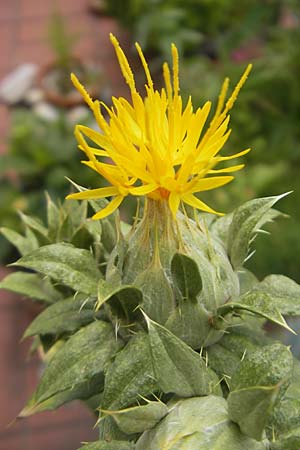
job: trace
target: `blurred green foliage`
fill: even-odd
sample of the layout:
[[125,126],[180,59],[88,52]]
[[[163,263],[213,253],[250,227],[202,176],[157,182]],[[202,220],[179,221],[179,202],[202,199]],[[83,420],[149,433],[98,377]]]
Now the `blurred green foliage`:
[[[64,112],[60,112],[56,119],[51,121],[43,119],[33,112],[24,108],[18,108],[12,111],[12,120],[7,153],[1,157],[0,182],[0,220],[1,226],[19,228],[19,220],[16,210],[29,212],[36,216],[43,217],[45,210],[45,192],[47,191],[53,198],[63,200],[64,196],[70,191],[70,185],[65,177],[75,178],[78,183],[87,186],[96,186],[99,181],[99,176],[91,170],[85,170],[80,163],[82,155],[76,148],[76,142],[74,136],[74,124]],[[5,261],[9,256],[11,248],[1,236],[0,246],[1,245],[0,259]],[[88,123],[91,119],[88,112],[81,122]]]
[[129,0],[125,2],[121,0],[106,0],[106,11],[113,16],[132,33],[133,39],[138,41],[146,52],[154,52],[165,58],[169,57],[170,40],[174,41],[179,50],[180,54],[194,52],[200,48],[213,56],[216,51],[216,45],[233,45],[253,34],[253,28],[263,34],[267,33],[268,27],[276,21],[280,13],[281,0],[246,0],[239,2],[232,0]]

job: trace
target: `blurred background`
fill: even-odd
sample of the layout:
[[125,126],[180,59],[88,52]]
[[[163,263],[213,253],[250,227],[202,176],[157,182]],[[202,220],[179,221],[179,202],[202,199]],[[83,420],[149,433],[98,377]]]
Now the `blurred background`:
[[[231,154],[251,146],[252,150],[244,159],[246,166],[232,184],[208,194],[205,199],[215,208],[227,212],[249,199],[294,191],[276,206],[286,214],[267,227],[272,236],[259,235],[256,240],[256,252],[247,265],[261,279],[268,273],[282,273],[300,282],[299,258],[300,246],[300,4],[297,0],[169,0],[1,0],[0,12],[0,226],[19,230],[19,216],[17,211],[43,219],[45,211],[45,191],[55,199],[61,201],[70,189],[66,176],[85,186],[97,187],[102,181],[80,163],[81,156],[73,135],[74,123],[94,124],[93,119],[70,83],[69,73],[74,71],[93,96],[110,104],[111,95],[128,97],[128,91],[120,73],[108,35],[111,31],[118,37],[130,60],[142,90],[145,81],[132,44],[138,40],[145,52],[158,87],[162,81],[160,64],[170,58],[170,43],[175,42],[180,52],[181,94],[186,99],[191,93],[194,107],[201,106],[207,99],[216,100],[224,77],[229,76],[233,88],[248,63],[253,62],[253,70],[237,101],[231,115],[232,135],[223,153]],[[17,414],[32,391],[39,369],[39,361],[34,358],[26,362],[27,343],[18,343],[26,326],[39,309],[30,304],[2,291],[0,306],[0,365],[2,384],[0,403],[0,450],[52,449],[54,439],[59,450],[75,450],[81,441],[97,438],[91,429],[95,419],[78,405],[68,406],[55,413],[45,413],[9,428],[5,427]],[[2,235],[0,241],[1,277],[5,272],[4,266],[18,257]]]

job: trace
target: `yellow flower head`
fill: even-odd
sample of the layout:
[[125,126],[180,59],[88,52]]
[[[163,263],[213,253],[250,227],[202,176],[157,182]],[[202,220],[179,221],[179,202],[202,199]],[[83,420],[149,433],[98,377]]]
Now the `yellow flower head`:
[[[127,59],[116,38],[111,33],[110,38],[115,49],[122,73],[130,89],[132,102],[128,102],[125,98],[112,98],[113,106],[110,108],[97,100],[93,101],[73,73],[71,79],[93,112],[101,131],[97,131],[82,125],[76,125],[75,133],[80,148],[86,155],[88,160],[82,162],[102,175],[111,185],[69,195],[68,199],[94,199],[108,197],[112,199],[108,205],[93,216],[95,220],[109,215],[118,207],[127,195],[146,196],[156,200],[167,200],[174,217],[181,202],[204,211],[219,214],[194,195],[197,193],[219,187],[231,181],[233,177],[226,174],[242,169],[243,164],[233,166],[229,168],[214,169],[217,163],[244,155],[249,149],[230,156],[220,156],[219,152],[230,135],[228,113],[234,102],[251,69],[251,65],[248,66],[229,99],[225,101],[229,83],[228,78],[224,81],[214,116],[207,127],[205,126],[211,107],[211,102],[207,102],[194,112],[191,97],[184,108],[179,91],[179,75],[178,52],[176,46],[172,44],[173,69],[172,74],[166,62],[163,66],[163,72],[165,87],[159,91],[155,89],[148,66],[140,46],[136,42],[136,48],[146,75],[146,95],[144,99],[136,89],[135,80]],[[108,113],[108,122],[104,117],[101,107]]]

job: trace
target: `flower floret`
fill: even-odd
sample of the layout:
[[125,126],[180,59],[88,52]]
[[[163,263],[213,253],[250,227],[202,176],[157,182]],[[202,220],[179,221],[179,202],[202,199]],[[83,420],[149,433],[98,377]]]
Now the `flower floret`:
[[[110,186],[88,190],[72,194],[66,197],[72,199],[83,199],[112,198],[109,204],[93,216],[94,219],[100,219],[112,213],[122,202],[127,195],[146,196],[156,200],[167,200],[174,217],[182,202],[203,211],[219,214],[198,198],[195,194],[220,187],[230,182],[234,177],[226,174],[243,169],[243,164],[217,169],[213,168],[220,162],[245,155],[250,149],[228,156],[218,154],[230,136],[229,122],[230,118],[229,113],[251,69],[249,64],[229,99],[225,102],[229,81],[226,77],[221,89],[215,113],[207,128],[206,124],[211,108],[211,102],[207,102],[194,112],[191,98],[189,98],[184,109],[179,85],[179,61],[177,48],[173,43],[171,47],[173,61],[172,74],[166,62],[163,66],[165,86],[161,91],[155,90],[148,65],[140,46],[136,43],[136,48],[146,75],[146,94],[144,99],[137,90],[134,76],[127,59],[116,38],[111,34],[111,41],[115,49],[122,73],[130,89],[131,102],[123,98],[112,98],[112,107],[91,98],[73,73],[71,79],[93,112],[100,129],[96,131],[83,125],[76,125],[75,134],[80,148],[89,159],[82,162],[94,170],[107,180]],[[104,111],[108,114],[108,119],[105,118]]]

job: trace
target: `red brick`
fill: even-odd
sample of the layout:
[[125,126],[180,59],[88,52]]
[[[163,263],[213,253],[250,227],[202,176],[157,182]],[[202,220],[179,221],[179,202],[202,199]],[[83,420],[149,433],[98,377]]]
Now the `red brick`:
[[53,53],[45,43],[41,42],[35,42],[31,43],[20,43],[15,53],[14,57],[14,61],[15,65],[22,63],[28,62],[32,62],[38,64],[44,64],[48,62],[53,59]]
[[7,20],[10,20],[15,19],[16,15],[17,6],[18,2],[15,1],[17,0],[3,0],[1,2],[0,21],[3,22]]
[[80,405],[75,403],[70,407],[62,407],[59,413],[43,413],[17,422],[12,426],[4,430],[0,435],[2,448],[6,450],[19,450],[23,449],[38,450],[52,450],[56,448],[60,450],[74,450],[79,447],[82,441],[91,441],[97,439],[96,431],[92,429],[95,421],[89,413]]
[[56,2],[49,1],[33,0],[20,0],[20,13],[22,18],[29,17],[33,17],[46,16],[51,14],[56,11],[60,13],[67,14],[71,14],[79,11],[84,12],[86,8],[85,0],[56,0]]
[[23,18],[20,23],[19,32],[17,35],[17,42],[21,41],[23,43],[31,43],[35,41],[46,43],[48,38],[48,30],[50,19],[47,15],[46,17],[40,17],[37,21],[37,18],[33,17]]
[[1,67],[1,72],[6,72],[11,66],[12,55],[15,49],[15,32],[17,28],[17,24],[13,21],[11,22],[7,22],[0,25],[0,49],[1,59],[0,63]]

